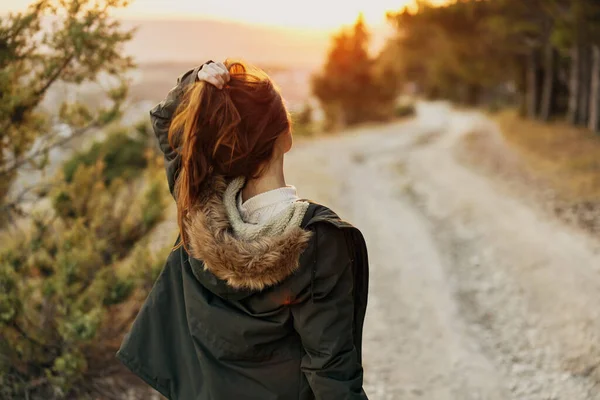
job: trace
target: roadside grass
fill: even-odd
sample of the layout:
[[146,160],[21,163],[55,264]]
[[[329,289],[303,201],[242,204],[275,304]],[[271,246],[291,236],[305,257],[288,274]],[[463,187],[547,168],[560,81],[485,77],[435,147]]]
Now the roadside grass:
[[600,233],[600,136],[584,128],[574,127],[562,122],[545,123],[521,118],[516,111],[509,110],[489,115],[499,129],[499,134],[490,128],[479,128],[467,135],[463,144],[463,152],[468,162],[494,175],[500,176],[518,189],[522,193],[531,194],[560,218],[593,233]]
[[567,202],[575,203],[600,202],[600,136],[584,128],[574,127],[562,122],[544,123],[519,118],[515,111],[498,113],[493,118],[500,128],[505,140],[520,153],[534,174],[539,174],[540,178],[550,183],[560,197]]

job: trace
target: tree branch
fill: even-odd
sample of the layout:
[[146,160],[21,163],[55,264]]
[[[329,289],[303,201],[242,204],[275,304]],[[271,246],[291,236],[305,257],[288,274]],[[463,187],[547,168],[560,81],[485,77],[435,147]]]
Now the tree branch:
[[46,348],[48,347],[44,344],[28,335],[16,322],[17,321],[13,321],[11,325],[16,331],[28,341],[32,344],[36,345],[42,348]]
[[[26,195],[34,190],[40,189],[47,190],[57,184],[45,183],[47,184],[32,185],[24,188],[18,193],[14,196],[9,196],[11,197],[8,202],[0,205],[0,212],[5,212],[7,216],[11,210],[14,211],[18,209],[20,204],[25,200]],[[38,200],[40,198],[37,196],[30,201]],[[24,213],[20,213],[24,215]]]
[[38,150],[30,154],[29,155],[14,162],[9,166],[1,170],[0,171],[0,177],[6,176],[12,173],[25,164],[29,162],[54,148],[63,146],[71,141],[77,137],[82,135],[91,129],[99,126],[98,121],[92,121],[90,124],[77,130],[73,133],[67,137],[57,141]]
[[35,96],[38,97],[38,101],[35,103],[38,103],[41,98],[48,89],[60,76],[64,70],[70,63],[74,56],[71,52],[66,58],[62,65],[52,74],[46,84],[39,89],[35,92]]

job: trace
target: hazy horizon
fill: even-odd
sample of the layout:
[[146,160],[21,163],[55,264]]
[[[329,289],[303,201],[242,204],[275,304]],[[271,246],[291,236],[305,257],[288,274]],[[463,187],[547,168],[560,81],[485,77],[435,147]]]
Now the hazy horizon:
[[[349,0],[344,2],[343,7],[334,2],[325,2],[318,0],[305,0],[301,3],[294,3],[269,0],[255,0],[251,2],[239,2],[234,5],[217,0],[204,0],[200,2],[189,0],[138,0],[133,2],[125,8],[114,10],[112,14],[122,19],[171,19],[179,20],[186,19],[205,18],[227,22],[241,22],[283,29],[291,28],[296,29],[321,31],[330,33],[344,25],[350,25],[361,12],[367,23],[373,26],[384,24],[386,12],[390,10],[398,10],[409,4],[413,4],[415,0],[371,0],[367,2],[359,0]],[[0,14],[12,11],[24,10],[33,0],[3,0],[0,6]],[[446,0],[435,0],[438,2]]]
[[[314,69],[323,63],[331,42],[331,32],[324,30],[305,31],[300,29],[268,27],[245,22],[216,20],[207,18],[189,19],[130,19],[122,21],[124,28],[138,28],[134,37],[125,47],[126,52],[130,54],[140,63],[171,62],[195,62],[206,58],[223,60],[227,58],[240,58],[254,63],[285,67],[294,67]],[[388,35],[390,27],[369,27],[372,34],[372,48],[375,52],[381,47]]]
[[[207,58],[212,59],[240,58],[257,64],[314,69],[322,65],[330,47],[332,35],[353,24],[361,13],[371,34],[371,50],[375,53],[380,50],[393,29],[386,21],[386,12],[398,11],[408,6],[414,6],[416,0],[372,0],[368,1],[348,0],[343,5],[317,0],[305,0],[302,4],[269,0],[257,0],[233,5],[217,0],[204,0],[200,2],[189,0],[134,0],[127,7],[111,10],[112,15],[123,23],[124,28],[138,27],[138,31],[131,42],[125,44],[125,50],[139,63],[174,62],[198,62]],[[30,0],[4,0],[0,5],[0,15],[23,10],[34,2]],[[432,3],[443,4],[450,0],[428,0]]]

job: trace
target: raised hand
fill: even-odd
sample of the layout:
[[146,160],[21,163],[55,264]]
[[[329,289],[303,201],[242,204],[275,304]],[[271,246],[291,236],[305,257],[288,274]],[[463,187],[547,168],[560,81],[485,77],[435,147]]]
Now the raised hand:
[[219,62],[213,62],[208,64],[204,64],[200,71],[198,73],[198,80],[207,82],[211,84],[221,90],[230,79],[230,75],[227,67],[223,63]]

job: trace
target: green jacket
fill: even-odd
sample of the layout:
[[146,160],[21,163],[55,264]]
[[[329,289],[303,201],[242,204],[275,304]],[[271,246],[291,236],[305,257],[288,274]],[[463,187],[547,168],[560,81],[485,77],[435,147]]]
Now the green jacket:
[[[190,255],[182,248],[172,252],[116,355],[128,368],[169,399],[228,400],[246,399],[267,400],[320,400],[368,399],[362,387],[363,377],[361,358],[362,329],[367,305],[368,277],[367,249],[361,232],[324,206],[311,202],[300,228],[280,237],[262,239],[257,243],[238,242],[228,232],[224,208],[218,202],[224,182],[217,180],[199,210],[197,218],[187,232],[191,244]],[[167,98],[151,111],[152,123],[161,148],[164,153],[169,185],[173,192],[179,160],[167,141],[168,128],[184,87],[194,81],[199,67],[182,76]]]

